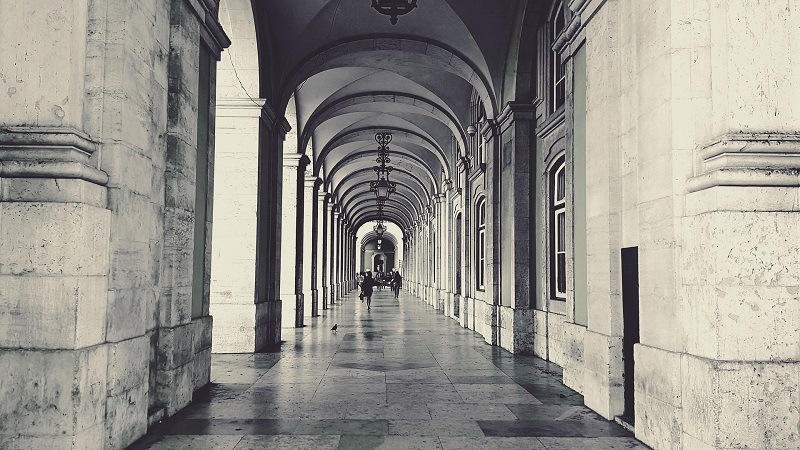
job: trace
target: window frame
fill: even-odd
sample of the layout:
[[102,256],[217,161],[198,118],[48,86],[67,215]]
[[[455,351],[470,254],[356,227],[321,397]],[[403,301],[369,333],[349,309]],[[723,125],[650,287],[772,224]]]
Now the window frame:
[[560,52],[553,48],[555,43],[559,37],[564,31],[566,26],[566,20],[563,3],[559,1],[556,5],[550,20],[550,36],[551,58],[550,64],[551,90],[551,113],[555,112],[565,104],[566,100],[566,66],[561,58]]
[[485,272],[486,250],[486,198],[482,195],[476,203],[476,225],[475,227],[476,231],[475,246],[476,244],[475,259],[475,274],[476,290],[481,291],[485,291]]
[[550,298],[557,300],[566,300],[567,294],[567,237],[568,231],[566,225],[567,214],[566,201],[566,158],[561,155],[551,167],[549,179],[550,189],[549,204],[550,238],[551,248],[549,253],[550,265]]

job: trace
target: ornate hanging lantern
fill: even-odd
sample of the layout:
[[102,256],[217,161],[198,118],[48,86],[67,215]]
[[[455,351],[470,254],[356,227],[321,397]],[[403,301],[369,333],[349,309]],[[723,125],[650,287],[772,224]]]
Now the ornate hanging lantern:
[[417,7],[417,0],[372,0],[372,8],[384,15],[390,16],[390,22],[392,25],[396,25],[398,21],[398,17],[406,14]]
[[389,175],[393,168],[387,165],[390,161],[388,150],[388,145],[392,139],[392,133],[376,133],[375,138],[379,145],[378,150],[378,156],[375,161],[380,165],[372,167],[377,174],[377,180],[370,183],[370,191],[374,192],[378,200],[379,208],[387,200],[392,193],[396,192],[396,183],[389,180]]
[[379,220],[375,226],[374,225],[373,229],[378,237],[380,239],[383,235],[386,229],[381,220]]

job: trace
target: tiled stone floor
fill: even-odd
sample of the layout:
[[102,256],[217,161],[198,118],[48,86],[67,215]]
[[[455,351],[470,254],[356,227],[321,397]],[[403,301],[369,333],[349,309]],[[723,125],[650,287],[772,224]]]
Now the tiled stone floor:
[[[375,293],[371,311],[353,294],[301,329],[283,329],[285,342],[280,353],[213,355],[211,383],[185,410],[154,428],[130,449],[218,449],[223,450],[272,449],[496,449],[587,450],[648,449],[617,424],[605,420],[582,405],[582,396],[560,384],[560,369],[537,358],[516,356],[483,343],[483,339],[404,292],[397,301],[388,290]],[[335,322],[339,324],[337,332],[329,330]]]

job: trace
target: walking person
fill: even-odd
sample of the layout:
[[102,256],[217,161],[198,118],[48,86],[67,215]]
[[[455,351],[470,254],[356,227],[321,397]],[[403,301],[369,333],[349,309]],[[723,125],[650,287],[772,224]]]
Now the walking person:
[[402,278],[399,272],[400,271],[394,271],[394,276],[391,283],[392,283],[392,288],[395,294],[395,298],[399,298],[399,292],[401,288],[402,284]]
[[371,309],[371,299],[373,292],[374,280],[370,271],[367,271],[362,286],[362,291],[366,300],[368,309]]
[[364,296],[363,285],[365,277],[365,271],[364,273],[363,271],[358,274],[357,279],[357,283],[360,291],[359,296],[359,297],[363,303],[364,301]]

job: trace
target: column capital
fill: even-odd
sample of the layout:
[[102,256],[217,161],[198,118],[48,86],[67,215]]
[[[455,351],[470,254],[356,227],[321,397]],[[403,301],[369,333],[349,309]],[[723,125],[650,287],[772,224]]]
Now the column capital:
[[283,167],[286,168],[286,167],[299,169],[300,161],[304,155],[295,153],[283,153]]
[[499,124],[501,131],[507,129],[514,121],[521,120],[530,121],[535,120],[536,114],[536,105],[531,103],[515,102],[508,102],[502,112],[497,118],[497,123]]
[[216,118],[225,117],[258,118],[263,114],[262,109],[266,103],[266,99],[260,98],[219,98],[216,103]]

